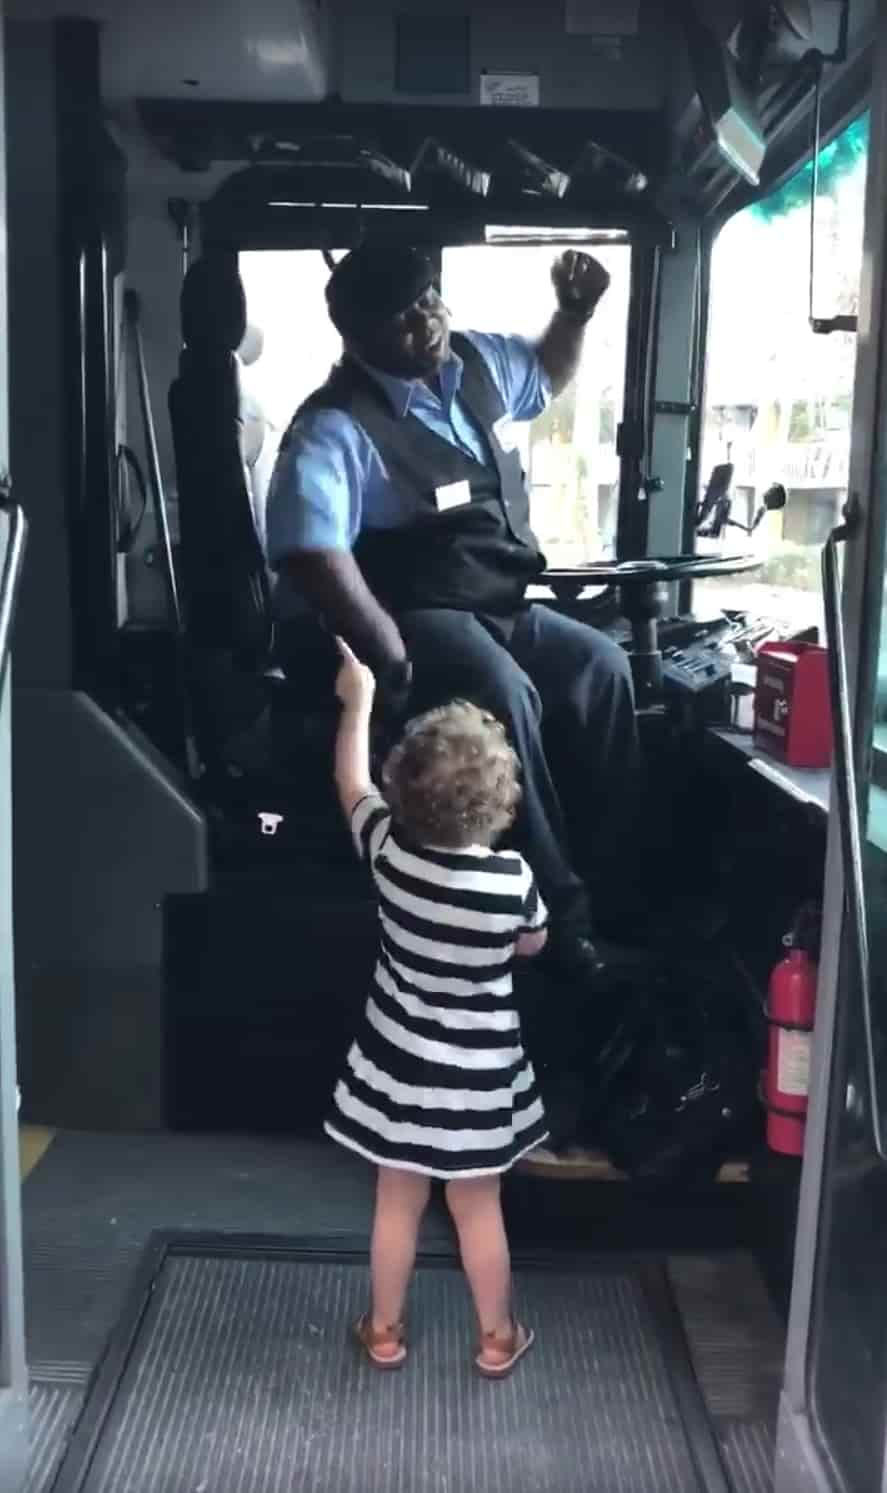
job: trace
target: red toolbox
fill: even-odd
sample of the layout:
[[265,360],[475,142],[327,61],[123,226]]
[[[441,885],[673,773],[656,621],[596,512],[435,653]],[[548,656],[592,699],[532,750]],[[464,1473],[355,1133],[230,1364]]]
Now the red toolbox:
[[758,651],[754,736],[756,748],[789,766],[803,768],[825,768],[831,763],[832,733],[827,650],[819,645],[796,642],[764,643]]

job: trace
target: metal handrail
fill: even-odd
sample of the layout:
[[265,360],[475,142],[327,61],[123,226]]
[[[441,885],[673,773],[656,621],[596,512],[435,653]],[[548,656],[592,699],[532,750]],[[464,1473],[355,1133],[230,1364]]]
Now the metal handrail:
[[152,505],[161,550],[162,566],[175,653],[176,685],[182,716],[183,740],[186,770],[190,779],[196,782],[200,775],[201,764],[192,721],[192,706],[189,688],[184,616],[180,599],[174,554],[154,421],[141,326],[141,303],[138,293],[131,287],[124,292],[125,323],[136,374]]
[[834,782],[836,790],[846,909],[848,913],[862,1006],[867,1077],[874,1147],[879,1158],[887,1163],[875,1047],[869,959],[869,946],[860,825],[860,812],[855,763],[838,561],[838,546],[856,533],[862,519],[857,502],[850,500],[844,511],[844,522],[832,531],[822,553],[822,573],[826,623],[829,645],[829,674],[834,740]]
[[172,627],[178,637],[183,633],[183,623],[167,509],[163,487],[158,447],[152,409],[140,319],[140,302],[138,293],[129,287],[124,294],[124,308],[134,356],[153,510],[162,552],[163,570]]
[[0,585],[0,700],[2,700],[10,654],[12,632],[23,566],[28,524],[21,506],[7,497],[0,497],[0,511],[7,514],[9,522],[9,532]]

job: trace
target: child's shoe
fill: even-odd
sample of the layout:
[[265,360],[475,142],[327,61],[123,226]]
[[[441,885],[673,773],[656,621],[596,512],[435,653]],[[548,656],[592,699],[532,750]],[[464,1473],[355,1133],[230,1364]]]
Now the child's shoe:
[[404,1327],[401,1323],[382,1329],[374,1328],[369,1313],[359,1319],[354,1328],[355,1337],[370,1361],[377,1368],[383,1370],[399,1369],[405,1363],[407,1356]]
[[475,1359],[476,1366],[481,1375],[490,1379],[501,1379],[509,1375],[534,1344],[535,1334],[514,1319],[510,1332],[500,1335],[489,1333],[483,1335],[480,1350]]

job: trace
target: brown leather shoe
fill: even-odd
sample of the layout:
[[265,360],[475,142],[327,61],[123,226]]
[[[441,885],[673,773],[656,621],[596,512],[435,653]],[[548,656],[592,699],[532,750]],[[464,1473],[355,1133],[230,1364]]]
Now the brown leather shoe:
[[476,1367],[482,1376],[491,1379],[502,1379],[509,1375],[534,1344],[535,1334],[514,1319],[510,1332],[503,1335],[488,1333],[483,1335],[480,1350],[475,1359]]
[[374,1328],[369,1314],[364,1314],[354,1326],[354,1336],[373,1365],[380,1370],[401,1369],[407,1358],[404,1324],[399,1323],[383,1329]]

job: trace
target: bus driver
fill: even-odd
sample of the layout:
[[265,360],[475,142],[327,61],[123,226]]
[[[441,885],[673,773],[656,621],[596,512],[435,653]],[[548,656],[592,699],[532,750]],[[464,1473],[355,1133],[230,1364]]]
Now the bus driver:
[[[285,616],[296,592],[374,671],[383,700],[418,711],[461,697],[487,709],[506,725],[522,765],[523,793],[515,840],[533,869],[551,916],[550,956],[571,980],[601,973],[586,885],[570,860],[563,808],[543,745],[543,726],[573,758],[569,778],[582,791],[565,807],[595,852],[595,832],[633,796],[638,743],[628,657],[612,640],[588,626],[524,599],[528,584],[540,578],[546,563],[531,529],[528,490],[510,426],[536,417],[576,374],[587,326],[610,280],[602,264],[584,253],[566,251],[552,266],[556,311],[537,343],[520,337],[453,332],[430,259],[413,248],[365,243],[336,264],[326,290],[329,315],[343,339],[344,355],[327,380],[296,412],[278,454],[268,505],[268,559],[278,574],[278,611]],[[286,623],[280,629],[286,663]]]

